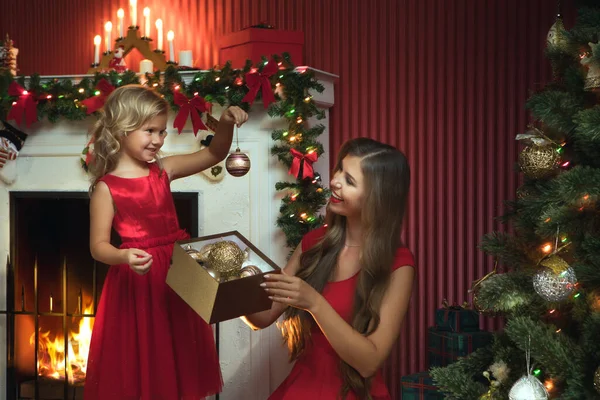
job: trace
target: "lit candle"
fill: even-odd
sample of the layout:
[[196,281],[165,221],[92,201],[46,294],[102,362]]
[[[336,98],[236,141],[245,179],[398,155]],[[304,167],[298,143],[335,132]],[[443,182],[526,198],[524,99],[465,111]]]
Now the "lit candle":
[[111,51],[111,38],[112,24],[109,20],[105,25],[105,43],[106,51],[109,52]]
[[169,61],[173,62],[175,61],[174,54],[174,45],[173,47],[174,32],[170,30],[167,35],[167,39],[169,43]]
[[118,19],[118,23],[119,37],[120,38],[124,37],[124,11],[121,7],[117,12]]
[[157,35],[157,50],[162,50],[163,44],[163,24],[161,19],[157,19],[156,21]]
[[144,22],[145,31],[144,36],[148,38],[150,37],[150,11],[149,7],[145,7],[143,10]]
[[99,55],[100,51],[101,37],[100,35],[96,35],[94,38],[94,64],[97,65],[99,64]]
[[134,27],[138,26],[137,25],[137,0],[130,0],[130,9],[132,25]]

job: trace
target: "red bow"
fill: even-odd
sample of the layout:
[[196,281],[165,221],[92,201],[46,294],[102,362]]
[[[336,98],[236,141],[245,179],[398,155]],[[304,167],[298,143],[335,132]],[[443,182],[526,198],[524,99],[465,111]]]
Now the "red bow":
[[263,68],[262,72],[251,72],[246,75],[246,85],[249,89],[249,91],[242,100],[244,102],[248,102],[251,106],[260,88],[262,87],[262,97],[265,110],[271,102],[275,102],[275,97],[272,90],[269,78],[278,71],[278,67],[276,61],[271,61]]
[[9,96],[19,96],[18,100],[14,102],[7,116],[7,120],[15,120],[20,127],[24,115],[27,128],[33,123],[37,121],[37,101],[32,94],[27,92],[24,88],[14,81],[9,85],[8,92]]
[[301,163],[303,162],[303,174],[302,178],[310,178],[314,177],[314,172],[312,164],[317,161],[318,155],[316,151],[309,151],[306,155],[294,149],[291,149],[290,152],[294,157],[293,161],[288,173],[300,178],[299,175]]
[[191,100],[181,93],[176,91],[174,94],[174,103],[178,105],[180,108],[172,126],[178,129],[179,135],[181,132],[189,116],[191,115],[193,131],[196,137],[198,130],[209,130],[202,121],[199,112],[210,112],[212,108],[212,103],[205,101],[202,97],[195,95]]
[[111,92],[115,90],[115,87],[110,84],[106,79],[102,78],[97,84],[97,88],[100,92],[100,94],[89,98],[80,102],[86,107],[86,114],[90,114],[94,112],[103,107],[107,97]]

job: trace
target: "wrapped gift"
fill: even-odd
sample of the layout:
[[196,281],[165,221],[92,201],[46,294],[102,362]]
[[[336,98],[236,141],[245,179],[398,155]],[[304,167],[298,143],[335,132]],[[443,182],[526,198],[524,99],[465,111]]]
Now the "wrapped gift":
[[470,309],[466,303],[461,306],[454,305],[449,307],[448,302],[444,301],[442,308],[435,310],[435,325],[439,330],[457,332],[472,332],[479,331],[479,314],[476,310]]
[[411,375],[403,376],[401,380],[401,386],[402,400],[438,400],[445,399],[443,395],[434,384],[432,379],[428,372],[421,372]]
[[490,344],[493,339],[493,334],[487,331],[469,332],[452,332],[442,331],[434,327],[429,327],[428,341],[429,345],[428,349],[429,367],[440,366],[445,366],[455,361],[460,357],[464,357],[476,350]]
[[264,280],[264,275],[268,273],[274,274],[281,272],[278,266],[236,230],[224,233],[179,241],[175,243],[170,268],[167,275],[166,282],[177,294],[209,324],[223,321],[269,309],[272,303],[264,289],[260,285]]
[[293,31],[273,29],[255,28],[249,28],[220,37],[217,41],[219,49],[219,64],[224,65],[227,61],[231,62],[233,68],[243,68],[247,60],[251,60],[255,64],[260,61],[263,55],[269,59],[275,54],[280,55],[285,52],[289,53],[292,62],[296,65],[303,65],[303,55],[304,35],[302,31]]

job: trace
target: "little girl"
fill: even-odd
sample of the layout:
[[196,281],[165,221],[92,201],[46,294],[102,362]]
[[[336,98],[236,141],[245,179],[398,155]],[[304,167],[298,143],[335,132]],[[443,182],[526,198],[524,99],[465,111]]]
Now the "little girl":
[[254,329],[268,327],[284,313],[283,333],[292,357],[296,362],[290,374],[277,390],[270,396],[270,400],[391,399],[379,370],[397,340],[411,294],[414,273],[412,253],[401,244],[401,231],[409,185],[409,167],[403,154],[395,148],[367,138],[360,138],[349,141],[342,146],[331,182],[332,195],[328,207],[329,224],[306,234],[281,274],[267,275],[263,286],[274,302],[270,310],[247,316],[243,319]]
[[[141,400],[164,400],[199,399],[221,391],[222,381],[212,330],[165,282],[175,241],[187,238],[187,233],[180,229],[170,188],[172,180],[198,173],[216,164],[227,156],[231,143],[234,124],[240,126],[247,120],[247,114],[237,106],[224,110],[210,146],[192,154],[159,158],[159,151],[164,144],[169,106],[155,91],[138,85],[127,85],[117,89],[109,95],[94,130],[94,160],[90,169],[93,176],[90,206],[90,250],[94,259],[111,266],[105,281],[97,311],[88,360],[85,393],[85,400]],[[119,249],[110,244],[111,227],[115,228],[123,241]]]

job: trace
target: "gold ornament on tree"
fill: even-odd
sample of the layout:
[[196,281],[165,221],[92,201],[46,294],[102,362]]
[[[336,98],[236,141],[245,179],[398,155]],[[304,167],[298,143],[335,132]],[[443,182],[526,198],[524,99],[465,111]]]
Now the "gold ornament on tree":
[[483,277],[473,282],[471,287],[468,292],[472,294],[473,300],[473,306],[476,311],[483,315],[489,316],[493,316],[495,314],[493,311],[489,310],[482,306],[479,300],[479,291],[484,284],[484,282],[497,273],[497,267],[498,261],[495,261],[494,269]]
[[246,175],[250,169],[251,165],[250,159],[245,153],[241,152],[239,147],[238,132],[238,128],[236,124],[236,148],[235,152],[229,155],[226,160],[226,168],[230,175],[237,177],[240,177]]
[[524,174],[529,178],[534,179],[539,179],[546,178],[554,174],[558,168],[560,160],[560,155],[558,151],[559,146],[543,134],[539,129],[534,128],[523,134],[518,134],[516,137],[517,140],[523,140],[527,142],[526,146],[519,155],[519,165]]
[[568,35],[563,23],[563,19],[561,14],[557,14],[556,18],[554,23],[549,30],[547,36],[547,47],[552,50],[555,49],[566,51],[568,51],[569,42]]
[[[600,62],[597,61],[597,58],[600,53],[600,43],[591,43],[591,42],[587,44],[590,46],[590,52],[582,54],[580,63],[588,68],[584,86],[584,90],[595,92],[600,92]],[[593,60],[594,56],[596,57],[596,60]]]

